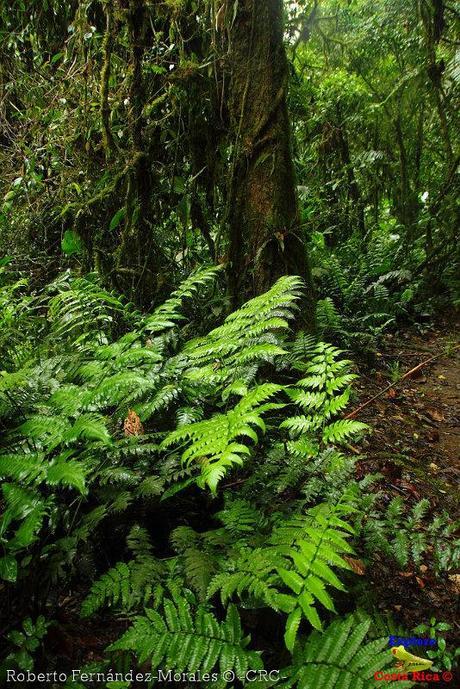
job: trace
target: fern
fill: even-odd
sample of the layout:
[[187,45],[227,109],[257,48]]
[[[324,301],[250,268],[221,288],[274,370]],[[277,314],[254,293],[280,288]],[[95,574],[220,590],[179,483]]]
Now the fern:
[[322,336],[330,336],[330,335],[341,331],[342,327],[342,319],[333,301],[330,297],[327,297],[318,301],[316,307],[316,321],[320,332]]
[[126,317],[128,312],[119,297],[104,290],[98,283],[98,276],[94,274],[72,280],[69,271],[61,276],[47,289],[51,292],[57,291],[56,295],[51,297],[49,304],[49,317],[51,325],[52,337],[61,341],[71,340],[74,346],[82,346],[94,337],[102,345],[113,328],[113,321],[116,314],[122,314]]
[[138,616],[129,630],[116,642],[109,647],[109,651],[129,651],[134,652],[140,664],[148,662],[152,669],[163,667],[179,672],[193,672],[209,673],[217,667],[222,672],[234,670],[237,676],[244,676],[248,669],[262,669],[262,663],[258,652],[248,650],[249,637],[244,636],[236,606],[229,606],[225,620],[220,623],[213,614],[200,605],[194,612],[189,602],[185,598],[177,596],[173,599],[163,598],[161,612],[152,608],[147,608],[144,616]]
[[[5,554],[0,562],[0,576],[9,581],[16,581],[18,569],[16,558],[21,551],[30,546],[38,539],[38,535],[50,506],[50,501],[40,499],[31,489],[25,489],[13,483],[3,483],[2,490],[4,505],[4,510],[0,524],[0,537],[3,541]],[[20,521],[20,526],[16,524]]]
[[[334,621],[323,633],[313,632],[303,646],[299,644],[294,653],[292,666],[280,672],[284,680],[278,685],[286,689],[296,688],[301,689],[316,689],[323,686],[332,689],[348,687],[355,689],[368,689],[380,687],[381,682],[373,676],[375,672],[385,670],[394,660],[388,649],[388,636],[368,642],[363,645],[371,624],[371,620],[360,621],[351,614],[347,619]],[[400,689],[413,686],[415,682],[396,680],[390,684]]]
[[277,611],[284,609],[283,600],[284,595],[279,592],[276,586],[276,566],[281,562],[280,557],[273,549],[263,548],[251,548],[232,561],[226,563],[225,572],[220,573],[213,577],[207,591],[207,598],[211,599],[216,593],[220,591],[220,599],[224,605],[235,595],[244,600],[255,601],[258,605],[262,604],[268,606]]
[[286,523],[274,531],[270,542],[283,557],[283,566],[277,566],[277,573],[285,586],[289,589],[288,618],[286,623],[285,642],[288,649],[293,649],[301,618],[305,617],[313,627],[321,629],[321,621],[316,608],[317,601],[329,610],[334,611],[333,601],[326,589],[327,586],[343,590],[343,585],[332,569],[331,565],[338,568],[349,569],[349,565],[341,555],[354,552],[347,540],[350,536],[350,526],[336,515],[344,510],[344,505],[339,503],[335,509],[330,512],[315,508],[308,515]]
[[206,598],[206,592],[210,582],[217,569],[217,552],[208,539],[206,533],[202,534],[197,533],[190,527],[183,526],[175,528],[171,535],[170,539],[174,549],[179,556],[175,563],[175,571],[181,571],[186,584],[197,593],[199,600],[204,601]]
[[85,482],[86,474],[86,469],[83,464],[78,462],[66,461],[61,461],[55,463],[48,468],[46,476],[47,483],[51,486],[62,484],[77,489],[81,494],[85,494],[87,490]]
[[322,439],[325,444],[334,443],[332,444],[342,443],[368,429],[368,427],[365,423],[348,420],[339,420],[327,426],[323,430]]
[[180,311],[184,300],[187,298],[192,298],[202,288],[215,281],[217,275],[221,268],[216,266],[212,266],[207,268],[203,268],[193,273],[183,281],[179,288],[172,293],[169,299],[156,309],[151,316],[146,319],[144,327],[146,331],[154,335],[165,332],[174,327],[183,317]]
[[342,554],[354,552],[347,540],[350,536],[351,527],[338,516],[353,509],[352,504],[340,501],[332,511],[327,504],[310,510],[306,514],[283,520],[272,532],[261,547],[249,550],[243,544],[241,554],[233,561],[225,562],[225,572],[214,577],[208,589],[208,598],[219,591],[224,604],[235,594],[240,597],[249,596],[276,610],[280,610],[287,614],[285,641],[288,648],[292,650],[301,620],[305,617],[312,626],[321,628],[321,621],[315,606],[320,603],[330,611],[334,611],[333,601],[325,587],[345,589],[332,568],[350,569]]
[[115,607],[128,611],[143,603],[147,604],[154,592],[154,584],[160,582],[164,572],[160,563],[153,558],[138,561],[134,560],[129,563],[119,562],[105,574],[91,587],[91,591],[82,604],[81,613],[82,617],[89,617],[102,607]]
[[189,369],[185,375],[192,381],[199,379],[204,383],[213,384],[228,384],[238,379],[246,379],[250,373],[251,367],[285,354],[285,350],[280,347],[275,333],[288,329],[288,321],[292,319],[296,301],[299,297],[302,283],[298,277],[287,276],[282,278],[266,293],[247,302],[238,310],[228,316],[224,324],[210,332],[207,336],[190,341],[183,350],[182,360],[187,362]]
[[[163,508],[161,501],[176,515],[175,495],[195,484],[213,494],[237,467],[245,471],[237,494],[224,494],[224,506],[208,515],[219,524],[210,530],[194,531],[182,510],[170,537],[173,552],[160,561],[154,554],[149,532],[134,526],[127,538],[129,553],[94,581],[81,609],[86,618],[104,608],[131,618],[137,613],[133,626],[110,650],[134,652],[140,664],[148,660],[154,668],[162,664],[175,669],[232,668],[239,674],[245,667],[258,668],[259,656],[248,650],[234,602],[250,609],[268,607],[285,617],[285,644],[292,652],[305,629],[322,626],[323,617],[335,611],[333,591],[342,589],[353,530],[346,521],[354,508],[341,483],[350,465],[334,447],[367,430],[365,425],[342,418],[351,397],[354,375],[341,350],[301,334],[291,343],[287,334],[303,284],[298,277],[283,277],[265,294],[249,301],[208,334],[190,340],[187,328],[181,328],[183,303],[216,278],[215,268],[193,274],[167,301],[145,317],[102,288],[94,277],[72,279],[69,273],[58,279],[40,299],[43,312],[48,314],[40,356],[0,380],[0,411],[7,427],[0,451],[0,476],[7,480],[3,487],[5,510],[0,526],[4,554],[0,562],[0,573],[7,581],[16,578],[20,561],[44,567],[53,581],[72,573],[82,554],[88,555],[85,577],[94,565],[94,534],[103,521],[116,522]],[[227,615],[223,622],[213,614],[210,605],[218,595]],[[294,491],[298,503],[286,505],[284,491]],[[91,319],[100,325],[96,334]],[[40,538],[46,526],[47,540]]]
[[401,496],[394,497],[385,509],[379,506],[380,493],[368,495],[361,495],[358,500],[359,508],[359,515],[356,521],[357,532],[362,537],[368,557],[373,558],[375,552],[382,552],[394,560],[401,568],[405,567],[411,562],[417,566],[421,565],[425,552],[432,550],[439,555],[444,551],[447,555],[444,563],[438,569],[449,569],[455,567],[454,562],[458,562],[458,555],[454,555],[455,551],[455,542],[448,544],[451,534],[459,526],[452,520],[446,520],[441,516],[435,517],[431,522],[427,522],[427,513],[430,507],[429,501],[425,499],[418,501],[409,512]]
[[199,464],[201,471],[201,476],[197,484],[201,486],[207,485],[214,494],[218,484],[225,475],[229,467],[243,464],[243,457],[250,454],[249,446],[236,441],[243,436],[250,438],[254,443],[258,443],[258,435],[252,426],[257,426],[260,430],[265,431],[265,425],[262,419],[262,414],[267,411],[276,408],[273,404],[265,404],[268,400],[281,390],[280,386],[273,384],[263,384],[252,390],[231,410],[225,414],[219,414],[206,421],[202,421],[184,426],[171,433],[163,442],[162,449],[181,443],[189,445],[182,455],[182,462],[187,465],[194,462]]
[[152,548],[149,535],[145,530],[138,526],[133,526],[127,538],[127,545],[135,556],[129,563],[119,562],[93,584],[89,593],[83,602],[81,612],[81,617],[89,617],[102,607],[113,607],[129,611],[141,604],[148,604],[154,595],[155,587],[165,575],[166,569],[162,562],[153,557],[151,552]]
[[252,534],[256,529],[262,525],[263,519],[261,513],[252,505],[248,501],[237,499],[226,503],[225,509],[218,512],[215,516],[233,536],[237,536],[243,534]]
[[368,429],[367,425],[360,422],[345,419],[341,419],[327,423],[335,416],[344,410],[348,404],[351,394],[350,383],[357,377],[349,371],[351,361],[339,358],[342,352],[336,348],[320,342],[313,349],[311,358],[302,367],[304,375],[297,383],[286,391],[293,403],[307,413],[289,417],[282,422],[281,427],[288,429],[293,437],[300,436],[311,444],[313,455],[318,451],[319,445],[342,444]]

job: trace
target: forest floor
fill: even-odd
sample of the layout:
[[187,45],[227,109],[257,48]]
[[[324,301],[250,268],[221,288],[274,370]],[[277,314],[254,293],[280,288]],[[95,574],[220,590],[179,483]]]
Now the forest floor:
[[[359,367],[360,378],[356,389],[358,397],[352,410],[358,409],[376,395],[380,395],[356,414],[355,418],[370,425],[373,431],[360,447],[352,448],[360,456],[356,465],[356,474],[359,479],[369,473],[381,473],[384,478],[374,487],[384,492],[386,503],[399,494],[410,507],[423,498],[429,498],[432,512],[438,513],[446,509],[452,518],[459,517],[460,493],[459,421],[460,417],[460,350],[453,322],[423,332],[411,331],[385,338],[374,362]],[[366,577],[365,597],[371,596],[382,612],[390,612],[408,632],[420,623],[428,623],[431,617],[453,625],[446,637],[450,649],[460,645],[460,617],[457,604],[460,587],[460,574],[456,573],[435,578],[429,552],[423,565],[399,571],[382,556],[362,574]],[[72,660],[74,668],[103,657],[103,649],[124,632],[129,623],[103,614],[88,621],[78,618],[82,595],[76,592],[61,603],[58,621],[47,651]]]
[[[411,506],[423,498],[429,498],[432,512],[447,511],[453,520],[460,515],[460,352],[458,330],[454,321],[428,330],[422,334],[412,331],[385,338],[372,369],[360,370],[360,380],[357,388],[358,400],[354,409],[358,409],[375,396],[380,396],[352,417],[370,424],[372,433],[358,450],[363,456],[356,465],[357,477],[379,471],[383,476],[377,487],[384,492],[388,502],[397,495],[402,496],[407,505]],[[380,609],[391,612],[408,631],[421,623],[428,624],[431,617],[450,623],[453,628],[447,636],[449,647],[460,646],[460,618],[459,611],[460,573],[451,573],[436,579],[428,552],[425,562],[417,568],[410,566],[400,571],[382,556],[366,574]]]

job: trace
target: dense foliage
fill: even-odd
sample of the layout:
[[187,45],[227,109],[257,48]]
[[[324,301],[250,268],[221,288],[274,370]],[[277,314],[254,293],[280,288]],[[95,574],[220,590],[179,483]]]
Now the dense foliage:
[[[3,245],[23,260],[34,246],[33,270],[54,269],[61,248],[91,270],[97,267],[116,288],[144,305],[163,298],[184,272],[204,260],[237,260],[229,234],[242,164],[261,170],[274,153],[264,143],[269,114],[261,114],[261,136],[243,130],[244,118],[234,123],[230,88],[240,80],[232,66],[232,34],[239,5],[201,0],[168,0],[156,5],[135,0],[112,2],[32,2],[3,8],[0,44],[3,66],[2,211],[0,221]],[[277,261],[283,262],[293,236],[307,236],[310,259],[321,302],[319,320],[327,329],[356,335],[358,317],[372,335],[393,320],[429,313],[439,299],[458,300],[458,131],[459,70],[456,38],[458,11],[440,0],[312,3],[286,3],[290,86],[289,106],[294,133],[294,155],[300,199],[300,225],[295,229],[276,227],[246,260],[257,271],[258,254],[274,244],[278,245]],[[246,149],[256,146],[258,155],[253,164]]]
[[[363,423],[343,418],[355,377],[341,351],[302,334],[290,340],[289,321],[293,320],[303,285],[297,277],[281,278],[268,293],[250,300],[209,333],[194,338],[195,327],[182,316],[187,301],[202,299],[220,270],[211,267],[190,276],[166,302],[145,317],[99,285],[95,275],[74,279],[67,273],[34,295],[4,267],[5,330],[22,333],[21,347],[4,342],[5,361],[10,362],[0,384],[2,422],[5,430],[0,458],[5,509],[1,524],[3,551],[0,566],[2,578],[39,602],[45,589],[92,577],[100,565],[100,540],[107,537],[106,557],[113,558],[104,525],[112,523],[117,539],[126,539],[125,556],[94,582],[80,610],[85,618],[106,607],[134,616],[133,625],[107,652],[132,651],[142,664],[147,658],[155,670],[163,661],[176,671],[209,672],[216,666],[240,673],[263,666],[259,654],[248,649],[235,601],[245,610],[266,608],[284,617],[284,645],[293,653],[310,625],[319,630],[336,610],[335,593],[345,591],[351,580],[349,560],[361,538],[368,544],[370,557],[393,528],[402,505],[390,505],[388,528],[383,517],[369,521],[368,479],[360,483],[353,478],[354,461],[341,451],[352,438],[369,430]],[[399,523],[393,557],[402,561],[419,556],[427,544]],[[176,515],[197,498],[197,488],[220,498],[207,503],[206,530]],[[354,640],[346,672],[368,673],[389,658],[361,656],[353,666]],[[161,547],[147,527],[151,515],[172,527]],[[297,680],[302,654],[285,674],[292,686]],[[444,570],[458,566],[458,552],[438,565]],[[420,505],[412,518],[421,522],[425,506]],[[235,471],[242,472],[243,480],[232,481]],[[220,622],[222,608],[227,610],[225,622]]]
[[[384,334],[452,312],[459,303],[458,202],[459,128],[458,9],[442,0],[302,1],[260,0],[45,0],[20,1],[0,7],[0,162],[2,167],[0,219],[0,609],[4,636],[0,669],[41,670],[58,663],[50,639],[69,600],[75,623],[109,629],[109,641],[87,671],[169,670],[180,675],[173,686],[197,686],[191,675],[212,674],[215,687],[248,685],[306,689],[366,689],[383,685],[374,673],[394,668],[387,635],[402,631],[390,615],[381,615],[365,570],[385,558],[393,568],[418,570],[427,557],[436,579],[444,581],[460,567],[459,523],[424,497],[409,501],[384,494],[381,475],[356,471],[363,442],[373,429],[352,415],[358,359],[373,361]],[[433,668],[449,669],[457,662],[440,641]],[[450,625],[433,620],[430,633],[445,633]],[[106,682],[103,686],[136,687],[128,681]],[[412,687],[412,681],[392,681],[392,687]]]

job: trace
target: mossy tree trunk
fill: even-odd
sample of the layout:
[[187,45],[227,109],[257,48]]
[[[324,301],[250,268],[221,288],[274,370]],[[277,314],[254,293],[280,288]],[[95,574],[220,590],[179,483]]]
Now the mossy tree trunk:
[[[236,16],[228,18],[229,32],[229,58],[231,73],[228,103],[233,138],[229,203],[230,246],[229,251],[229,276],[231,296],[235,305],[252,295],[261,293],[271,286],[278,277],[284,274],[300,274],[310,287],[310,278],[306,253],[299,221],[286,98],[288,78],[288,67],[283,40],[283,11],[282,0],[238,0]],[[311,315],[311,302],[307,307],[306,321]],[[227,13],[233,15],[229,6]]]
[[153,183],[151,166],[152,150],[152,142],[145,137],[143,108],[146,102],[142,69],[142,63],[146,45],[145,31],[146,27],[146,0],[127,0],[125,9],[131,58],[129,99],[130,103],[130,128],[132,143],[132,164],[127,186],[125,226],[118,252],[117,280],[126,294],[137,303],[145,307],[150,305],[155,299],[157,288],[157,277],[161,270],[160,252],[153,239],[152,194]]

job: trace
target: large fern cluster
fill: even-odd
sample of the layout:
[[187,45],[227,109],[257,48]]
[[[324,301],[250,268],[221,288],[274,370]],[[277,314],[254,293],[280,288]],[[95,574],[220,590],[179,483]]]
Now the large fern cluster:
[[[323,235],[315,232],[311,244],[314,269],[319,285],[319,297],[316,309],[316,318],[319,331],[325,339],[339,342],[359,351],[373,349],[383,333],[401,319],[411,319],[421,306],[420,291],[422,282],[410,263],[407,255],[402,255],[402,246],[389,228],[381,228],[372,241],[372,251],[362,251],[361,238],[355,234],[332,251],[327,247]],[[395,270],[396,265],[404,267]]]
[[[174,337],[170,332],[181,318],[179,308],[184,300],[214,277],[216,270],[210,269],[190,278],[165,304],[143,319],[119,298],[103,289],[94,276],[74,279],[66,273],[33,299],[41,316],[42,339],[19,369],[4,373],[0,381],[0,412],[7,430],[3,437],[0,458],[0,474],[4,480],[2,488],[6,509],[2,521],[2,536],[6,553],[0,560],[0,574],[10,581],[17,577],[17,557],[25,550],[35,545],[42,528],[59,532],[65,524],[66,537],[47,545],[45,559],[54,559],[55,549],[61,546],[70,554],[91,528],[95,528],[106,515],[126,508],[132,500],[160,494],[162,482],[158,475],[152,476],[148,466],[158,447],[155,437],[149,434],[129,438],[123,431],[122,421],[131,406],[140,399],[139,407],[149,405],[151,416],[157,408],[165,410],[177,394],[175,366],[165,373],[170,363],[168,346]],[[82,510],[80,521],[72,518],[72,490],[84,500],[91,486],[100,507],[87,514]],[[51,514],[58,515],[58,521],[49,519]],[[127,330],[117,340],[117,332]]]
[[288,649],[293,648],[301,620],[305,619],[314,627],[319,629],[323,626],[317,609],[318,603],[330,611],[334,611],[334,603],[326,587],[343,590],[344,586],[336,574],[334,569],[350,569],[342,554],[354,552],[348,541],[353,530],[340,516],[348,514],[353,507],[344,500],[333,507],[323,504],[309,510],[304,514],[278,517],[278,523],[256,548],[249,548],[244,539],[239,541],[232,558],[226,560],[222,568],[223,572],[214,576],[208,589],[208,596],[213,596],[218,590],[223,604],[237,594],[240,599],[266,605],[287,614],[285,634],[285,642]]
[[[295,653],[312,627],[319,630],[335,612],[335,593],[344,591],[352,576],[348,559],[353,552],[355,495],[342,484],[353,465],[339,448],[366,430],[366,425],[341,418],[351,397],[352,366],[340,350],[301,334],[290,342],[289,326],[303,285],[297,277],[283,277],[267,293],[248,302],[208,334],[192,338],[183,314],[184,302],[214,282],[218,270],[212,267],[190,276],[166,302],[145,316],[99,285],[95,276],[74,279],[67,273],[35,297],[42,330],[39,348],[0,379],[0,409],[5,429],[0,455],[4,512],[0,524],[3,553],[0,564],[2,579],[24,585],[34,575],[56,579],[74,575],[83,553],[89,552],[105,525],[116,524],[119,533],[126,537],[126,548],[108,570],[93,581],[81,611],[88,618],[106,607],[134,621],[124,636],[108,650],[110,656],[133,652],[140,665],[147,660],[153,669],[165,664],[179,671],[230,669],[238,676],[261,665],[260,656],[251,649],[238,610],[271,610],[280,622],[286,650]],[[208,528],[194,528],[181,508],[197,490],[207,491],[210,508]],[[169,548],[159,545],[144,519],[152,508],[163,513],[172,525]],[[223,496],[224,508],[213,508],[213,496]],[[124,512],[122,528],[117,516]]]
[[[269,686],[291,687],[348,686],[367,688],[378,685],[374,672],[386,670],[392,662],[386,625],[376,625],[368,615],[361,613],[336,621],[323,630],[315,607],[319,602],[330,614],[335,612],[333,600],[325,587],[344,589],[334,570],[349,567],[341,554],[353,552],[348,542],[353,529],[343,520],[354,508],[352,494],[345,494],[341,502],[333,508],[325,504],[289,518],[281,514],[265,517],[245,501],[238,500],[228,503],[217,516],[223,526],[201,534],[188,527],[177,527],[171,539],[178,556],[158,564],[169,569],[156,577],[156,586],[148,586],[148,594],[137,606],[142,610],[125,634],[107,650],[110,654],[124,652],[133,653],[139,664],[146,663],[154,670],[165,666],[174,673],[213,673],[216,686],[224,685],[221,672],[229,671],[245,685],[247,669],[254,671],[262,667],[262,658],[248,647],[250,638],[243,634],[238,608],[258,610],[265,606],[286,615],[285,643],[292,654],[292,664],[278,671]],[[89,615],[95,603],[115,603],[124,611],[130,610],[129,575],[132,565],[118,565],[95,584],[83,607],[84,614]],[[226,612],[223,620],[214,605],[216,592]],[[372,626],[374,640],[363,643]],[[321,630],[304,636],[310,625]],[[396,682],[397,687],[411,687],[412,682]],[[124,595],[119,580],[125,581],[126,591]],[[376,632],[385,635],[376,639]]]

